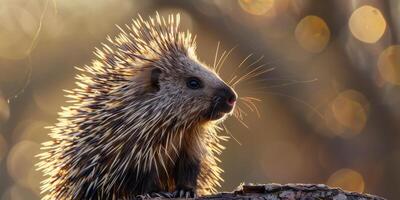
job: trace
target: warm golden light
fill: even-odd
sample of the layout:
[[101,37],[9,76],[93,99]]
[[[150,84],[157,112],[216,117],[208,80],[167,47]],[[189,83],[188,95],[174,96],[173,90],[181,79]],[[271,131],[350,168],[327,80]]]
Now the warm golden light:
[[183,9],[171,8],[163,8],[165,9],[160,9],[158,12],[160,15],[166,17],[172,13],[179,13],[180,15],[180,25],[183,29],[184,30],[192,30],[196,25],[196,20],[194,20],[191,14]]
[[326,184],[332,187],[339,187],[345,190],[360,192],[363,192],[364,190],[365,185],[363,176],[358,172],[354,170],[344,168],[346,169],[341,169],[332,174],[329,178]]
[[[34,102],[38,107],[40,109],[45,112],[49,114],[53,114],[56,113],[60,106],[60,101],[61,103],[65,99],[61,91],[61,87],[56,88],[55,89],[53,85],[50,85],[43,87],[40,89],[34,89],[33,92],[33,98]],[[55,92],[51,93],[45,91],[52,90],[53,90],[57,91],[57,88],[59,92]],[[66,84],[64,88],[68,88]]]
[[19,59],[23,58],[28,55],[32,40],[38,24],[34,15],[29,11],[23,7],[20,7],[16,5],[5,5],[0,8],[0,40],[1,38],[0,46],[0,57],[10,59]]
[[365,96],[361,93],[357,91],[353,90],[346,90],[338,95],[334,100],[331,105],[331,109],[334,117],[339,124],[344,127],[350,130],[352,134],[357,134],[361,132],[365,126],[368,117],[369,105],[368,101]]
[[[302,159],[302,155],[300,149],[294,146],[290,143],[282,141],[277,141],[266,146],[263,153],[264,157],[259,163],[263,166],[264,174],[268,179],[279,182],[284,182],[289,180],[289,177],[292,177],[299,173],[306,173],[303,171],[305,164]],[[282,171],[282,166],[285,166],[286,171]],[[281,153],[277,154],[275,153],[281,151]],[[273,161],[273,165],[269,164]],[[284,149],[284,151],[280,150]]]
[[274,0],[238,0],[239,4],[242,9],[247,12],[254,15],[261,15],[265,14],[270,10],[272,9],[274,4]]
[[295,37],[300,46],[306,50],[313,53],[317,53],[323,51],[327,45],[330,39],[330,31],[328,26],[323,19],[317,16],[305,16],[297,25],[295,31]]
[[[392,199],[400,196],[400,190],[391,186],[400,181],[400,174],[397,169],[400,164],[400,132],[396,122],[400,122],[400,7],[391,1],[343,1],[249,0],[222,1],[188,0],[175,4],[163,4],[158,0],[141,1],[135,0],[95,0],[73,1],[43,0],[0,0],[0,200],[38,200],[46,194],[39,194],[45,176],[37,170],[41,143],[56,139],[74,140],[79,128],[98,123],[96,129],[112,131],[114,139],[107,138],[106,146],[118,153],[119,144],[115,147],[110,141],[125,142],[120,130],[134,129],[139,117],[145,119],[148,114],[166,114],[169,106],[174,107],[172,98],[178,96],[176,111],[184,110],[184,115],[172,112],[165,122],[195,118],[199,119],[196,101],[205,98],[206,102],[199,107],[205,108],[213,104],[215,82],[188,66],[182,71],[178,67],[185,65],[184,52],[171,63],[160,57],[170,51],[153,52],[150,48],[138,54],[128,42],[136,37],[133,32],[120,47],[110,44],[108,37],[113,38],[121,32],[116,25],[127,31],[139,14],[145,19],[156,16],[156,12],[163,16],[180,13],[180,31],[188,31],[197,36],[195,61],[209,66],[218,65],[222,68],[219,75],[226,82],[232,84],[252,70],[269,72],[240,82],[234,88],[238,95],[234,114],[227,116],[218,135],[232,137],[228,142],[220,141],[227,149],[220,155],[223,183],[219,191],[230,191],[242,181],[258,183],[322,183],[348,190],[362,191]],[[85,108],[78,108],[58,114],[73,103],[64,89],[69,91],[76,87],[75,75],[83,73],[73,68],[86,66],[101,74],[84,73],[91,78],[83,78],[94,84],[92,89],[85,89],[78,102],[93,109],[89,114]],[[149,87],[153,78],[147,69],[160,68],[162,64],[175,64],[174,71],[161,73],[160,92],[155,92]],[[205,87],[195,91],[186,89],[186,78],[192,76],[200,78]],[[113,49],[115,56],[104,53],[100,60],[91,52],[96,48],[103,49],[103,43]],[[143,101],[143,115],[134,115],[138,110],[131,108],[136,100]],[[133,90],[139,86],[146,86],[143,91],[144,99],[133,95]],[[163,101],[161,109],[152,110],[155,106],[150,104],[159,98]],[[249,97],[262,100],[254,106],[245,99]],[[176,83],[182,91],[174,90],[172,95],[167,94]],[[193,100],[188,110],[177,107]],[[66,130],[74,129],[72,134],[54,134]],[[142,63],[147,65],[146,69],[137,71]],[[147,72],[137,79],[131,75]],[[160,34],[163,39],[174,35]],[[141,60],[142,56],[149,56],[150,60]],[[66,129],[53,127],[58,123]],[[193,93],[196,98],[185,99]],[[223,120],[210,123],[212,127]],[[145,40],[134,42],[145,45]],[[114,158],[112,150],[106,153]],[[61,170],[60,174],[66,174],[68,170]],[[104,72],[105,63],[110,68]],[[75,121],[84,125],[74,126]],[[138,125],[146,125],[147,119]],[[189,112],[196,113],[187,118]],[[103,135],[101,131],[93,137]],[[87,132],[84,137],[91,138]],[[144,151],[136,156],[145,155]],[[169,47],[182,48],[174,45]]]
[[38,161],[35,156],[39,153],[40,145],[31,141],[23,140],[13,146],[8,155],[7,162],[7,169],[9,174],[17,184],[28,188],[37,193],[39,193],[39,188],[37,183],[41,180],[41,176],[40,172],[36,171],[34,167],[31,167]]
[[7,189],[1,197],[2,197],[1,200],[24,200],[33,199],[37,199],[40,197],[37,195],[33,195],[28,189],[23,187],[16,184],[13,185],[8,187]]
[[19,122],[13,132],[12,139],[15,141],[19,141],[26,140],[38,143],[38,144],[49,139],[47,134],[42,134],[48,132],[48,129],[44,128],[50,126],[51,124],[44,121],[40,121],[32,119],[29,120],[26,120]]
[[378,61],[378,67],[381,77],[386,81],[393,84],[400,85],[400,45],[392,45],[394,46],[390,46],[383,51],[380,55]]
[[352,14],[349,20],[349,26],[350,30],[354,37],[363,42],[370,43],[375,43],[381,38],[385,31],[386,27],[386,23],[385,19],[381,13],[379,9],[368,5],[365,5],[355,10]]

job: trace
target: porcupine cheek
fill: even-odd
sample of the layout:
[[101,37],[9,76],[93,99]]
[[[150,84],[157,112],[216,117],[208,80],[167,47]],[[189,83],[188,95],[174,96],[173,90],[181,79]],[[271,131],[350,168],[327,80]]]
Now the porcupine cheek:
[[214,95],[213,95],[211,104],[207,112],[207,117],[211,120],[216,120],[220,119],[226,115],[224,114],[230,113],[233,109],[235,105],[237,97],[237,94],[230,87],[226,86],[225,86],[215,90]]

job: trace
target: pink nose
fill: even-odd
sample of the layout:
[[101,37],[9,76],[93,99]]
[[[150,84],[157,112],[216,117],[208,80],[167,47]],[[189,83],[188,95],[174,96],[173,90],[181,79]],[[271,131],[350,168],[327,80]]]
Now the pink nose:
[[227,99],[227,104],[231,106],[233,106],[235,104],[236,100],[236,96],[234,95],[230,97]]
[[237,99],[237,95],[236,94],[230,87],[226,86],[224,87],[222,87],[216,90],[215,97],[217,97],[220,105],[221,106],[228,109],[232,109]]

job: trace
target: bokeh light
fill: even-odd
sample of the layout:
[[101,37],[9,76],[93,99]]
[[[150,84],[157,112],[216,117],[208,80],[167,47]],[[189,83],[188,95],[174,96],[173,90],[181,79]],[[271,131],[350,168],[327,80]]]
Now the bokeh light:
[[32,197],[36,199],[39,199],[38,195],[33,193],[28,189],[23,187],[16,184],[11,186],[10,186],[1,197],[1,200],[23,200],[32,199]]
[[[72,3],[68,1],[63,1],[57,2],[57,8],[66,12],[70,13],[70,17],[67,19],[64,18],[61,22],[68,27],[64,27],[64,31],[70,34],[77,29],[70,29],[71,25],[76,26],[75,22],[79,20],[81,24],[80,27],[81,31],[86,31],[90,33],[92,37],[98,37],[104,39],[106,33],[114,29],[115,31],[115,25],[114,23],[131,15],[135,10],[134,1],[117,0],[111,1],[103,0],[99,0],[94,3],[91,1],[79,1]],[[101,14],[99,13],[104,13],[112,11],[119,10],[112,15]],[[53,18],[61,16],[59,15],[55,15]],[[102,21],[102,23],[97,23],[98,21]]]
[[239,4],[242,9],[247,12],[254,15],[263,15],[265,14],[273,8],[275,0],[238,0]]
[[339,187],[345,190],[351,191],[362,192],[364,191],[365,185],[364,179],[362,175],[358,172],[352,169],[350,169],[344,168],[337,171],[331,175],[327,181],[327,185],[331,186],[332,187]]
[[28,119],[22,121],[18,123],[13,132],[12,139],[15,141],[20,141],[25,140],[32,141],[38,143],[40,143],[48,139],[49,139],[47,134],[46,134],[49,130],[45,128],[51,125],[50,123],[33,119]]
[[[251,111],[252,105],[240,104],[247,128],[232,116],[224,124],[242,145],[238,145],[234,139],[223,144],[228,146],[221,156],[224,182],[219,191],[230,191],[241,182],[265,183],[280,182],[326,183],[348,189],[381,195],[389,199],[396,199],[400,194],[399,189],[388,186],[397,186],[400,180],[399,126],[395,123],[400,121],[400,91],[400,46],[398,42],[400,23],[399,1],[376,1],[264,0],[211,1],[207,0],[168,1],[156,0],[87,0],[83,1],[31,0],[0,0],[0,182],[0,200],[36,200],[40,198],[39,190],[40,182],[44,178],[35,169],[36,157],[41,143],[49,140],[49,130],[44,128],[57,122],[57,114],[67,103],[63,89],[71,90],[75,85],[74,74],[78,72],[72,67],[88,64],[94,59],[92,49],[100,46],[107,36],[114,37],[118,32],[116,25],[129,24],[139,14],[144,17],[155,16],[156,11],[164,16],[180,12],[182,30],[189,30],[196,36],[198,59],[205,63],[212,64],[219,41],[219,59],[223,51],[235,47],[223,66],[221,77],[227,81],[235,75],[245,74],[250,70],[260,66],[260,70],[275,69],[235,88],[240,97],[251,96],[262,100],[256,104],[261,117]],[[238,69],[237,67],[248,54],[252,54]],[[352,169],[340,169],[345,166]]]
[[331,107],[332,112],[335,119],[340,125],[349,130],[344,132],[338,134],[345,137],[350,136],[357,134],[361,132],[365,126],[367,121],[369,109],[369,103],[366,97],[361,93],[355,90],[347,90],[340,93],[332,102]]
[[307,16],[302,19],[297,25],[295,31],[295,38],[302,48],[313,53],[317,53],[323,51],[329,42],[330,38],[330,31],[328,26],[324,20],[320,17],[311,15],[312,16]]
[[364,5],[364,6],[357,8],[352,14],[349,20],[349,26],[350,30],[354,37],[363,42],[370,43],[375,43],[381,38],[385,31],[386,27],[386,23],[385,19],[379,9],[368,5]]
[[23,186],[30,189],[39,195],[39,187],[37,183],[41,180],[42,177],[40,172],[36,171],[34,166],[38,161],[35,156],[40,152],[40,145],[34,142],[26,140],[22,140],[11,148],[7,160],[7,168],[8,172],[13,179],[18,185]]
[[35,20],[36,18],[31,12],[23,7],[16,4],[5,4],[0,7],[0,38],[7,38],[7,40],[1,40],[0,47],[0,57],[11,59],[20,59],[28,55],[28,51],[31,45],[32,39],[39,23]]
[[392,84],[400,85],[400,45],[394,45],[387,47],[380,55],[378,61],[378,66],[379,72],[382,78],[386,81]]

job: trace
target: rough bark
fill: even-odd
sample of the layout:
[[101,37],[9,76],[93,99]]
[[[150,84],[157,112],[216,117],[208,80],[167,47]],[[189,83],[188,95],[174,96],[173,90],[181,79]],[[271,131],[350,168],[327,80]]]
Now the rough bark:
[[331,188],[323,184],[287,184],[283,185],[279,184],[263,184],[259,185],[242,185],[238,187],[238,189],[233,192],[224,192],[212,195],[195,198],[197,200],[256,200],[385,200],[385,198],[367,194],[363,194],[352,192],[345,191],[339,188]]

